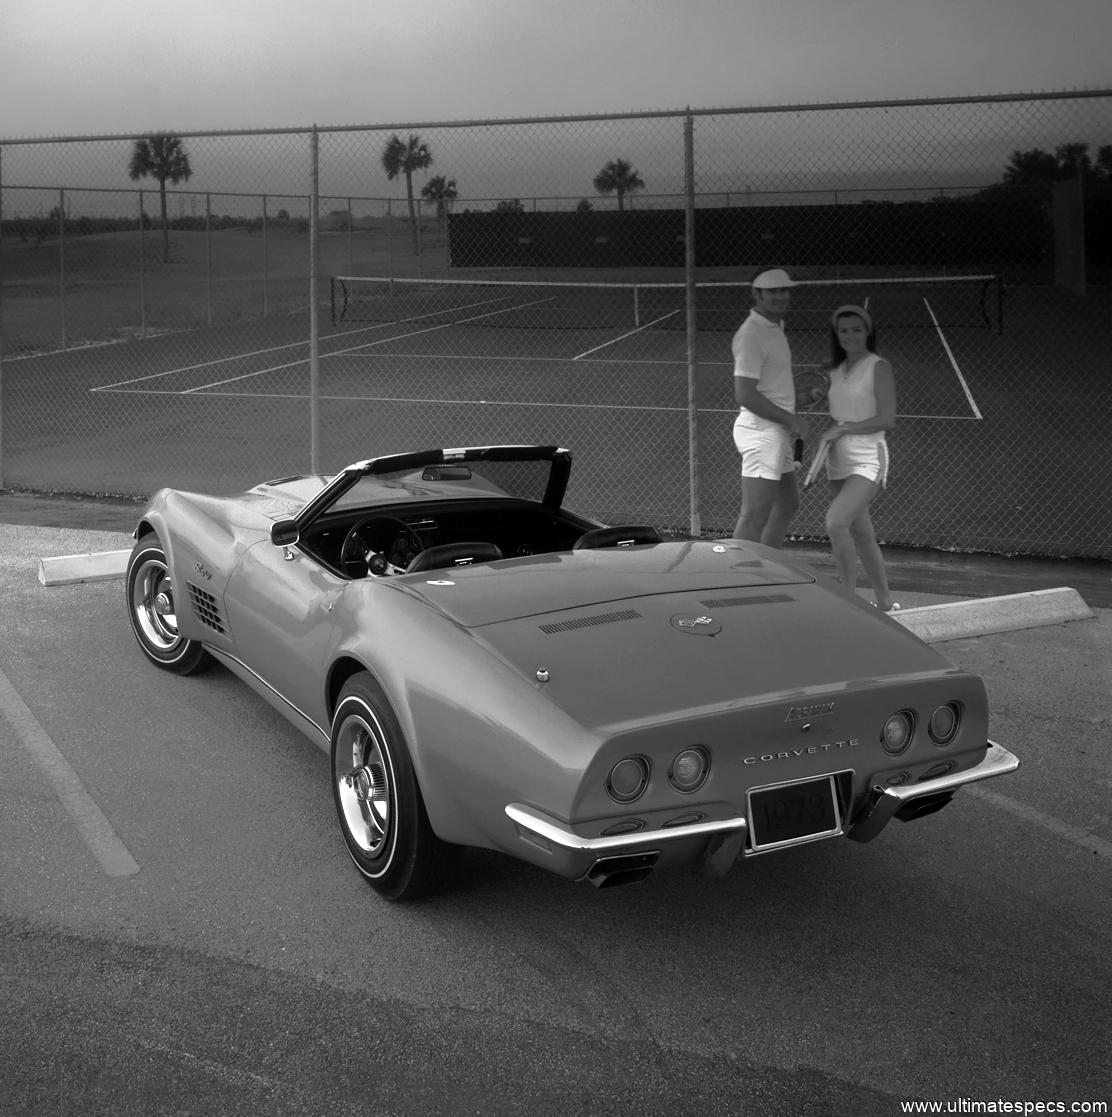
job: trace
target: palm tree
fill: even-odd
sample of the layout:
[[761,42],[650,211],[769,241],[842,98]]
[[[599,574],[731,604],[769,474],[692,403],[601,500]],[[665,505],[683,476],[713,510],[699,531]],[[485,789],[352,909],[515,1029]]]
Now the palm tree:
[[596,190],[602,194],[616,193],[618,201],[619,211],[623,211],[625,195],[643,189],[645,184],[639,173],[625,159],[617,159],[606,164],[594,178],[593,183]]
[[432,177],[421,191],[421,195],[427,200],[435,203],[438,223],[443,230],[450,202],[455,200],[458,196],[457,185],[455,179],[447,179],[442,175]]
[[425,169],[434,161],[427,145],[421,141],[419,136],[410,134],[404,143],[396,133],[387,142],[382,155],[382,163],[389,180],[393,180],[400,174],[405,175],[408,207],[415,255],[419,254],[419,243],[412,180],[412,176],[415,171]]
[[161,133],[135,140],[129,164],[129,177],[134,180],[152,176],[159,184],[162,228],[163,232],[163,263],[169,263],[169,253],[166,185],[167,181],[175,185],[190,178],[192,173],[189,157],[180,137],[167,133]]

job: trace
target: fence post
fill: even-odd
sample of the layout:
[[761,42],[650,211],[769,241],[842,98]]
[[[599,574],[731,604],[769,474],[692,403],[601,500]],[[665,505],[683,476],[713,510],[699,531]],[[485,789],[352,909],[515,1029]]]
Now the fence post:
[[423,277],[422,256],[423,249],[422,230],[422,200],[418,198],[413,212],[416,223],[415,235],[417,250],[417,274],[418,278]]
[[698,369],[695,277],[696,267],[695,242],[695,198],[693,118],[689,112],[684,121],[685,221],[685,264],[689,456],[689,493],[690,533],[695,536],[701,535],[700,481],[697,373]]
[[262,240],[263,272],[262,278],[263,294],[263,318],[268,317],[269,310],[268,295],[268,272],[269,268],[268,245],[268,220],[267,195],[263,194],[262,199],[262,226],[261,230]]
[[392,214],[391,201],[387,197],[385,217],[387,257],[387,274],[389,278],[394,279],[394,271],[392,233]]
[[319,246],[319,135],[315,123],[312,128],[310,149],[311,169],[311,188],[309,233],[310,245],[309,279],[310,303],[310,473],[320,474],[320,404],[319,381],[319,304],[318,300]]
[[139,334],[140,338],[146,338],[145,305],[145,217],[143,191],[138,190],[138,229],[139,251],[139,303],[140,317]]
[[206,193],[205,237],[206,251],[206,289],[207,311],[207,324],[210,328],[213,323],[213,272],[212,249],[211,210],[211,194]]
[[4,427],[3,404],[3,328],[4,314],[3,281],[4,270],[3,265],[3,177],[2,166],[3,148],[0,146],[0,488],[4,487],[4,477],[3,432]]
[[350,275],[355,275],[354,252],[354,217],[352,203],[352,197],[346,198],[347,206],[347,232],[348,254],[348,271]]
[[60,188],[59,193],[58,218],[59,244],[59,298],[61,341],[61,347],[64,352],[67,347],[65,284],[65,188]]

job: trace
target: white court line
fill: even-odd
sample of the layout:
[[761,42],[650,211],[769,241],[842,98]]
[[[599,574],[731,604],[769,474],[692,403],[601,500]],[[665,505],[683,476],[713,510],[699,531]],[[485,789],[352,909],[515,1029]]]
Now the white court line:
[[113,829],[108,819],[85,789],[76,773],[26,705],[4,673],[0,670],[0,715],[11,724],[20,743],[45,773],[63,806],[74,821],[84,842],[106,874],[115,877],[135,875],[140,867]]
[[[322,357],[332,357],[351,354],[379,345],[446,329],[460,325],[546,302],[553,300],[554,296],[511,306],[479,315],[475,315],[403,334],[395,334],[390,337],[364,343],[347,349],[343,349],[321,354]],[[203,391],[304,364],[303,360],[251,372],[185,390],[179,394],[185,395]]]
[[938,334],[940,341],[946,352],[952,367],[961,385],[974,416],[978,420],[982,420],[983,416],[977,406],[966,381],[951,350],[928,300],[924,297],[924,303]]
[[[565,403],[553,401],[432,398],[367,396],[333,394],[320,396],[322,400],[371,403],[388,403],[474,406],[479,405],[524,408],[546,407],[550,408],[629,411],[627,410],[687,413],[687,406],[676,406],[582,403]],[[248,398],[259,399],[281,399],[303,402],[308,396],[289,393],[251,393]],[[243,399],[244,393],[226,392],[210,392],[211,397]]]
[[[687,414],[689,408],[624,404],[573,404],[569,403],[487,399],[454,399],[372,396],[349,394],[321,394],[321,400],[369,403],[424,403],[450,405],[476,405],[519,407],[543,407],[574,409],[668,411]],[[283,400],[302,403],[309,398],[305,393],[252,392],[248,393],[211,391],[205,394],[214,398]],[[971,415],[901,414],[901,419],[940,420],[960,422],[974,422],[975,418]],[[700,414],[736,416],[737,408],[699,408]],[[136,389],[122,389],[119,394],[170,394],[179,395],[183,393],[157,393]],[[603,364],[624,364],[628,361],[596,362]],[[538,360],[567,360],[567,358],[534,358]],[[810,412],[815,415],[829,414],[826,412]],[[659,362],[665,364],[675,364],[675,362]]]
[[962,792],[979,798],[1073,844],[1106,860],[1112,861],[1112,843],[1084,828],[1067,823],[1026,804],[994,791],[974,786],[966,786]]
[[[96,387],[89,391],[95,392],[112,390],[127,386],[177,374],[194,371],[237,360],[258,356],[306,345],[309,341],[297,341],[269,348],[203,362],[188,366],[182,366],[164,371]],[[181,394],[175,390],[166,394]]]
[[575,356],[569,359],[575,361],[613,345],[648,329],[660,322],[672,317],[680,311],[676,310],[664,315],[644,325],[617,337]]
[[[168,370],[93,388],[91,392],[115,390],[130,385],[177,374],[218,366],[235,360],[248,359],[289,349],[309,346],[309,339],[302,339],[267,348],[238,353],[232,356],[226,356],[188,366],[182,366]],[[329,339],[367,333],[408,322],[417,321],[443,313],[438,311],[387,322],[371,324],[329,335]],[[482,306],[505,300],[511,296],[501,296],[497,299],[479,300],[456,309],[469,309],[473,306]],[[277,367],[287,368],[305,361],[300,361]],[[178,390],[166,394],[181,394]],[[339,350],[344,353],[354,350]],[[267,372],[273,369],[261,370]]]

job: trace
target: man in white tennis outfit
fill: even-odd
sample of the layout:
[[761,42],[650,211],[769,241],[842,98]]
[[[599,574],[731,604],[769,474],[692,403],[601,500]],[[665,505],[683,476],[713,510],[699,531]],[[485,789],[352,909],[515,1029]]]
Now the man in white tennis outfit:
[[810,430],[806,420],[796,414],[791,354],[784,330],[784,317],[790,305],[791,288],[797,285],[784,269],[764,269],[751,281],[753,307],[733,339],[735,397],[740,409],[733,428],[734,440],[742,460],[742,506],[733,537],[780,548],[799,505],[799,492],[795,474],[798,465],[792,453],[795,438],[806,438]]

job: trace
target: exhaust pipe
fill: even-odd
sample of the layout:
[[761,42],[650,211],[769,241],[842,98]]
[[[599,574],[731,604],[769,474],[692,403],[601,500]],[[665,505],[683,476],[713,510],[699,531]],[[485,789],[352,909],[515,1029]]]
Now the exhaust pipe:
[[657,850],[644,853],[599,858],[582,878],[597,888],[603,888],[638,882],[648,877],[655,867],[660,855]]
[[944,808],[954,798],[954,791],[948,791],[933,795],[924,796],[912,800],[895,813],[896,818],[904,822],[928,816]]

